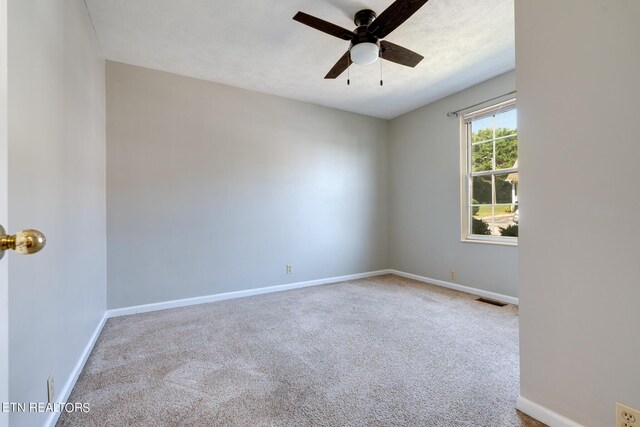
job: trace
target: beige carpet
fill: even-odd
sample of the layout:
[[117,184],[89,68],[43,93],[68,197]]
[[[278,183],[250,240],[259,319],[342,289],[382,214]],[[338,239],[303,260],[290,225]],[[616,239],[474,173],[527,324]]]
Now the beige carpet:
[[518,391],[518,317],[516,306],[498,307],[475,301],[471,296],[391,275],[113,319],[108,321],[68,401],[91,403],[90,413],[63,414],[58,426],[537,426],[542,425],[514,409]]

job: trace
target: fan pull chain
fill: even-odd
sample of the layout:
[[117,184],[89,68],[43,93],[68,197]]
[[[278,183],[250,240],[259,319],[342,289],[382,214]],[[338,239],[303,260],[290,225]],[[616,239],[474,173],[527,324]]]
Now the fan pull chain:
[[350,85],[350,75],[349,71],[350,65],[350,53],[348,49],[347,54],[347,77],[348,75],[347,81],[347,85]]
[[383,81],[382,64],[382,51],[381,49],[379,53],[380,71],[380,86],[383,86]]

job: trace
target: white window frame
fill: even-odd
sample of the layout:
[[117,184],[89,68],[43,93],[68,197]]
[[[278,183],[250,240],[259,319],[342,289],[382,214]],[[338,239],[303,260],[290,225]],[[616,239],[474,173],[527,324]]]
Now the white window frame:
[[472,178],[477,176],[516,173],[518,172],[518,168],[501,169],[497,172],[494,170],[482,172],[471,173],[470,126],[467,125],[474,119],[504,110],[509,110],[516,107],[516,97],[506,101],[464,114],[460,116],[460,146],[461,150],[460,163],[461,227],[461,241],[464,242],[494,244],[500,245],[517,246],[518,238],[507,236],[488,236],[471,234],[470,222],[471,216],[471,188]]

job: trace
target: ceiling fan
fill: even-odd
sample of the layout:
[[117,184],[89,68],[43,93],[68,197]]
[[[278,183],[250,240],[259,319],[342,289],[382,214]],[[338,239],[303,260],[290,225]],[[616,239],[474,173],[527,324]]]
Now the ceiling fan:
[[351,62],[358,64],[367,64],[375,62],[379,57],[392,62],[411,67],[415,67],[424,57],[410,50],[382,39],[383,39],[404,22],[425,4],[429,0],[397,0],[378,16],[374,11],[367,9],[358,11],[353,18],[357,27],[354,32],[303,12],[298,12],[293,19],[318,30],[350,42],[349,48],[326,75],[324,79],[335,79],[347,69]]

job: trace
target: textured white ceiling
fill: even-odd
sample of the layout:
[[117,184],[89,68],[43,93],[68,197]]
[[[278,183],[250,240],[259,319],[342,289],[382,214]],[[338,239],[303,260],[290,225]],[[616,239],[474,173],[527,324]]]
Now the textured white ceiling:
[[514,47],[514,0],[431,0],[385,39],[422,54],[426,58],[414,69],[385,61],[381,62],[385,86],[379,87],[380,64],[354,65],[350,68],[351,86],[346,86],[346,72],[336,80],[324,80],[324,76],[348,47],[348,43],[294,21],[292,17],[300,10],[349,29],[354,29],[353,16],[357,10],[369,8],[380,14],[394,0],[279,0],[275,1],[225,0],[85,0],[107,59],[179,74],[382,118],[392,118],[485,80],[515,68]]

